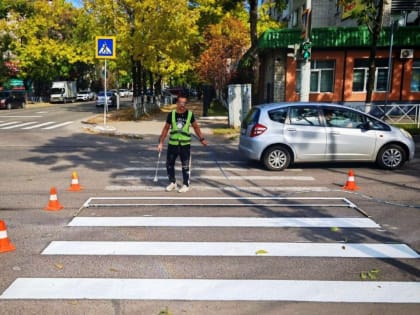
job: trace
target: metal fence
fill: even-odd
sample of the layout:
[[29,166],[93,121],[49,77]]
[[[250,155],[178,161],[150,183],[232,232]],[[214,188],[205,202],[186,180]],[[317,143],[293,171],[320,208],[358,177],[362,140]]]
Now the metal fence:
[[144,96],[140,96],[138,97],[133,99],[134,104],[138,104],[135,108],[135,118],[137,119],[142,116],[148,114],[149,114],[157,110],[161,107],[165,105],[172,104],[173,102],[173,98],[169,97]]
[[372,104],[368,109],[365,104],[355,105],[349,105],[362,111],[367,112],[375,116],[380,118],[389,123],[394,124],[410,124],[417,125],[417,127],[420,127],[420,104],[399,104],[394,103],[390,104],[383,105],[377,104]]

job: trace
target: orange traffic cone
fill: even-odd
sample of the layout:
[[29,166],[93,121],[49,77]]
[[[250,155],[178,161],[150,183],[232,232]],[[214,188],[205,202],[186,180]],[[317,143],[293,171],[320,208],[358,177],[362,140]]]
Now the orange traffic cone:
[[50,196],[48,205],[43,210],[56,211],[60,210],[64,208],[59,202],[58,200],[56,188],[54,187],[52,187],[50,191]]
[[75,172],[72,172],[72,176],[71,185],[69,189],[67,190],[72,191],[81,191],[83,188],[79,183],[77,172],[73,171]]
[[1,220],[0,221],[0,253],[3,252],[12,251],[16,249],[15,247],[10,241],[7,235],[7,231],[5,222]]
[[355,180],[355,178],[353,170],[350,169],[348,173],[348,178],[346,183],[343,189],[348,190],[357,190],[360,188],[356,185]]

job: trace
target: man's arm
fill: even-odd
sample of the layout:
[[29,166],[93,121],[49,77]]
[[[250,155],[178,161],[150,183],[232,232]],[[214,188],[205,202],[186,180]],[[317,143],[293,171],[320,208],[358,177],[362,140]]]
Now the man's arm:
[[205,138],[204,138],[198,125],[196,121],[195,120],[192,124],[193,130],[194,128],[195,133],[199,139],[202,144],[206,146],[208,145],[208,143]]
[[162,151],[163,147],[163,143],[167,136],[171,125],[166,122],[163,128],[159,139],[158,150],[160,152]]

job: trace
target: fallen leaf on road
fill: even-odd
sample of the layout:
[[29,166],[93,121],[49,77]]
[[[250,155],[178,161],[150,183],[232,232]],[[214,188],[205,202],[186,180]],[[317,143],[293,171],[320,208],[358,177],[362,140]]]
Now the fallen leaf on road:
[[269,253],[265,250],[261,249],[255,252],[257,253],[254,254],[259,255],[265,254]]

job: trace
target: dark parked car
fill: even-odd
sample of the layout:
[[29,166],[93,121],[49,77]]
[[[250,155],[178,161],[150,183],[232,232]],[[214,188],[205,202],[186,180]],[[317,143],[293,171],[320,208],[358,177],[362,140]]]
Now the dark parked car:
[[0,91],[0,108],[12,109],[13,108],[25,108],[27,100],[25,91],[16,90],[6,90],[4,91]]

